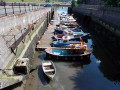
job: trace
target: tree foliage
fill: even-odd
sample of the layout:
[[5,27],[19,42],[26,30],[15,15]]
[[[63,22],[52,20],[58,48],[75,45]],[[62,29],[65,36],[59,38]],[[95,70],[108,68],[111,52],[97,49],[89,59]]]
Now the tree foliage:
[[120,6],[120,0],[101,0],[105,2],[106,2],[107,5],[114,6]]
[[77,0],[77,4],[86,4],[88,1],[89,0]]
[[75,0],[72,0],[72,5],[71,6],[72,8],[75,7],[75,2],[76,4]]

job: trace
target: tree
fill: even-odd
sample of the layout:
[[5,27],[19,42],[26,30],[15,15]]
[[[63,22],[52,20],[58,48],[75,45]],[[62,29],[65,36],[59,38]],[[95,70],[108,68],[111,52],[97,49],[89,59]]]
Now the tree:
[[89,0],[77,0],[77,4],[86,4],[88,1]]
[[120,6],[120,0],[101,0],[105,2],[106,2],[107,5],[114,6]]
[[75,7],[75,0],[72,0],[72,5],[71,6],[72,8]]

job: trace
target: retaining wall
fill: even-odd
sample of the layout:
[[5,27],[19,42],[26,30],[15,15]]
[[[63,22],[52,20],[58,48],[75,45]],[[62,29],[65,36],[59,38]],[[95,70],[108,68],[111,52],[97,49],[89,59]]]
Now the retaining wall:
[[119,24],[120,20],[120,16],[119,18],[120,14],[120,7],[108,7],[97,5],[78,5],[77,7],[73,8],[73,12],[79,12],[86,15],[95,17],[107,23],[113,27],[120,30],[120,22]]
[[[120,48],[120,41],[119,36],[116,36],[113,32],[106,28],[101,24],[98,22],[97,21],[99,20],[95,19],[94,19],[89,16],[84,15],[79,13],[74,13],[74,17],[77,18],[78,23],[84,27],[83,31],[86,32],[90,33],[92,35],[91,39],[92,37],[93,45],[93,50],[94,48],[93,52],[93,54],[98,54],[97,53],[99,54],[96,56],[100,56],[99,51],[98,52],[97,50],[99,48],[100,50],[102,47],[103,52],[104,52],[107,54],[105,55],[109,57],[109,61],[110,61],[117,66],[117,65],[120,66],[120,57],[119,53],[120,49],[119,46]],[[97,44],[97,47],[98,45],[97,49],[96,49],[95,50]],[[94,53],[96,50],[97,52],[95,53]]]
[[[20,53],[18,54],[17,54],[19,50],[20,44],[25,42],[25,39],[28,37],[32,37],[29,35],[32,35],[31,32],[33,33],[34,32],[30,30],[34,30],[36,26],[38,27],[40,23],[45,22],[45,26],[44,24],[41,30],[40,28],[39,34],[43,32],[48,24],[48,23],[46,23],[47,21],[48,22],[48,19],[50,19],[51,10],[53,9],[49,8],[46,8],[45,10],[45,8],[41,10],[36,10],[23,13],[13,15],[0,18],[1,23],[0,24],[0,68],[3,67],[5,67],[9,62],[12,58],[17,56],[18,57]],[[37,39],[34,41],[37,41],[39,37],[37,36],[36,35]],[[10,47],[13,46],[14,43],[14,47]],[[22,38],[21,39],[21,40],[18,39]],[[22,50],[21,47],[20,49]],[[26,54],[25,56],[27,57]],[[28,52],[30,52],[29,50]]]

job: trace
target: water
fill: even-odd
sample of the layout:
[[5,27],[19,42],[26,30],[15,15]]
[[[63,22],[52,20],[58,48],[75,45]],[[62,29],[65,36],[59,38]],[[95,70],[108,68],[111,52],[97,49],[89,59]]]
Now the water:
[[[119,68],[117,68],[111,61],[110,63],[110,58],[108,53],[106,52],[105,48],[102,48],[98,42],[100,42],[99,41],[93,38],[94,39],[89,39],[87,43],[87,44],[89,48],[92,44],[94,45],[93,50],[93,52],[90,57],[90,62],[82,63],[84,62],[70,62],[58,61],[54,61],[54,63],[56,67],[56,75],[54,80],[52,81],[48,81],[43,74],[41,70],[42,67],[40,66],[38,70],[39,73],[38,74],[39,77],[41,82],[42,82],[43,86],[42,90],[47,90],[48,89],[51,90],[120,90],[120,86],[119,82],[120,78],[120,72]],[[45,53],[43,51],[39,56],[39,61],[37,62],[41,63],[44,59],[45,57]],[[62,8],[61,7],[57,10],[61,10],[59,11],[62,12]],[[63,10],[65,11],[68,10],[64,8]],[[48,88],[46,89],[46,86]]]

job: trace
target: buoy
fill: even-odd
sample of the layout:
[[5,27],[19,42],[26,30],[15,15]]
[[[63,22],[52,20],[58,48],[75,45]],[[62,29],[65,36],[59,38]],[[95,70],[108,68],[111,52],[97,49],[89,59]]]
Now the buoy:
[[86,57],[89,58],[89,55]]
[[67,57],[65,57],[65,60],[67,60]]
[[49,56],[49,59],[51,59],[51,56]]
[[74,56],[73,59],[74,60],[75,60]]
[[64,37],[67,38],[67,36]]
[[31,28],[31,24],[29,24],[29,28]]
[[83,60],[83,57],[81,57],[81,60]]
[[42,39],[42,35],[41,33],[41,37]]
[[60,58],[57,57],[56,59],[58,60]]

